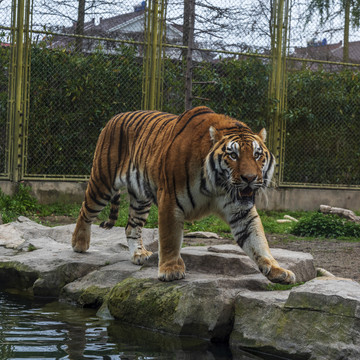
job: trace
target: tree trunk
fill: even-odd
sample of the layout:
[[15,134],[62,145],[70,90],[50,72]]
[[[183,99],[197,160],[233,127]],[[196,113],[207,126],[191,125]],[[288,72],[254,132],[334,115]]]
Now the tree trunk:
[[347,219],[353,222],[360,223],[360,216],[358,216],[352,211],[348,209],[333,207],[326,205],[320,205],[320,211],[325,214],[334,214]]
[[192,55],[194,44],[194,34],[195,12],[195,0],[185,0],[184,5],[184,25],[186,21],[188,25],[186,31],[184,27],[184,34],[183,41],[187,40],[187,44],[184,46],[187,46],[186,61],[185,91],[185,110],[192,109],[192,86],[193,68]]
[[350,17],[350,0],[346,0],[345,3],[345,10],[344,8],[345,14],[344,34],[344,38],[343,57],[343,62],[349,62],[349,37]]
[[[77,21],[75,33],[77,35],[84,35],[84,29],[85,9],[85,1],[87,0],[79,0],[78,12],[78,16]],[[81,52],[83,49],[83,39],[81,38],[76,38],[76,51]]]

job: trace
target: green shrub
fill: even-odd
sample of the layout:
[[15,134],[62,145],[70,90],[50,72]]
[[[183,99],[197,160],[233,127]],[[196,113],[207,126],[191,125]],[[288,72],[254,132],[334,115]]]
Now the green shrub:
[[74,53],[63,50],[57,50],[38,47],[32,47],[31,66],[30,97],[27,169],[27,174],[59,174],[80,175],[89,174],[96,142],[101,130],[111,117],[118,113],[140,109],[141,105],[142,73],[142,64],[136,56],[136,52],[133,47],[120,45],[117,50],[117,54],[108,55],[98,51],[90,54]]
[[30,193],[31,188],[24,185],[20,183],[14,195],[10,196],[5,194],[0,190],[0,208],[2,219],[4,223],[10,222],[16,219],[18,216],[32,214],[37,211],[40,207],[36,198],[33,197]]
[[332,184],[345,184],[360,185],[360,133],[359,119],[360,115],[360,73],[349,70],[335,72],[303,70],[289,74],[288,83],[286,121],[286,143],[284,177],[285,182]]
[[298,223],[294,224],[291,233],[298,236],[322,237],[329,238],[356,237],[360,237],[360,225],[346,220],[339,217],[335,215],[325,215],[321,213],[315,213],[309,216],[301,218]]
[[[259,131],[261,128],[266,126],[266,122],[268,110],[268,88],[269,66],[264,64],[260,59],[253,58],[239,60],[231,59],[225,59],[215,63],[203,62],[196,67],[194,71],[194,76],[193,95],[201,99],[194,99],[193,106],[206,105],[216,112],[225,114],[244,122],[255,131]],[[202,99],[208,99],[206,102]]]

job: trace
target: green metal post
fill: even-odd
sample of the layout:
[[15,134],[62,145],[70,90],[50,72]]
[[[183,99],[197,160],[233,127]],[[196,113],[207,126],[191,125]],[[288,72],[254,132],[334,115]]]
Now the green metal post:
[[32,12],[32,0],[26,0],[25,10],[24,33],[24,54],[23,61],[24,65],[23,70],[23,75],[22,112],[23,116],[22,117],[21,131],[22,129],[21,138],[21,159],[22,163],[20,177],[24,177],[27,166],[27,144],[29,112],[30,98],[30,75],[31,63],[30,59],[31,51],[31,37],[30,32],[32,20],[30,16]]
[[272,73],[270,79],[269,89],[270,111],[269,117],[270,121],[269,128],[269,137],[268,146],[276,158],[277,164],[274,179],[277,186],[281,180],[283,163],[283,156],[282,156],[284,144],[283,137],[285,126],[282,114],[285,108],[286,82],[286,52],[287,32],[288,0],[273,0],[273,27],[271,43],[272,49]]
[[25,119],[27,114],[28,98],[28,84],[29,64],[28,60],[29,56],[29,34],[30,0],[20,0],[13,2],[12,35],[12,50],[10,67],[8,121],[9,125],[10,149],[8,158],[9,170],[9,176],[11,181],[17,182],[21,180],[22,175],[24,152],[24,130],[26,123]]
[[12,145],[10,170],[10,179],[15,182],[20,181],[19,171],[21,164],[21,158],[19,152],[19,147],[21,147],[21,140],[19,135],[20,131],[20,125],[22,122],[22,110],[21,106],[22,84],[23,56],[23,39],[24,9],[24,0],[19,0],[17,8],[17,18],[15,43],[14,46],[16,62],[14,75],[15,77],[15,107],[12,120],[12,134],[11,139]]
[[153,110],[156,109],[160,110],[162,94],[161,95],[162,85],[162,46],[165,29],[165,19],[164,15],[166,6],[165,5],[165,0],[148,0],[147,15],[145,25],[145,38],[147,42],[144,56],[143,77],[143,94],[142,105],[143,109]]

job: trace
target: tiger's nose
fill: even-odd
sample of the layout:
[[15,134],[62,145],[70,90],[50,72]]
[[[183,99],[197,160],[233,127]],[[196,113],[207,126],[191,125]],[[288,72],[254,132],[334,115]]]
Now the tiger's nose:
[[252,174],[243,174],[245,175],[241,175],[242,180],[245,182],[250,183],[254,181],[255,179],[256,181],[257,176]]

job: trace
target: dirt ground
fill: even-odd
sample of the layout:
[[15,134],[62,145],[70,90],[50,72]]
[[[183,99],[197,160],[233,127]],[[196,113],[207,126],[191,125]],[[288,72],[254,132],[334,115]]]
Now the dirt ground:
[[[316,239],[311,241],[299,239],[291,239],[290,241],[286,235],[267,235],[270,248],[281,248],[290,250],[310,253],[314,258],[316,267],[322,268],[339,277],[349,278],[360,282],[360,242],[349,242],[337,240],[330,240]],[[65,216],[54,216],[40,219],[43,225],[51,226],[75,223],[76,219]],[[184,245],[208,245],[234,243],[232,239],[220,239],[216,240],[185,238]]]
[[349,242],[337,240],[328,240],[318,239],[310,241],[306,240],[294,240],[288,241],[284,235],[269,235],[267,236],[270,247],[279,248],[310,253],[314,258],[316,267],[322,268],[339,277],[349,278],[360,282],[360,242]]

